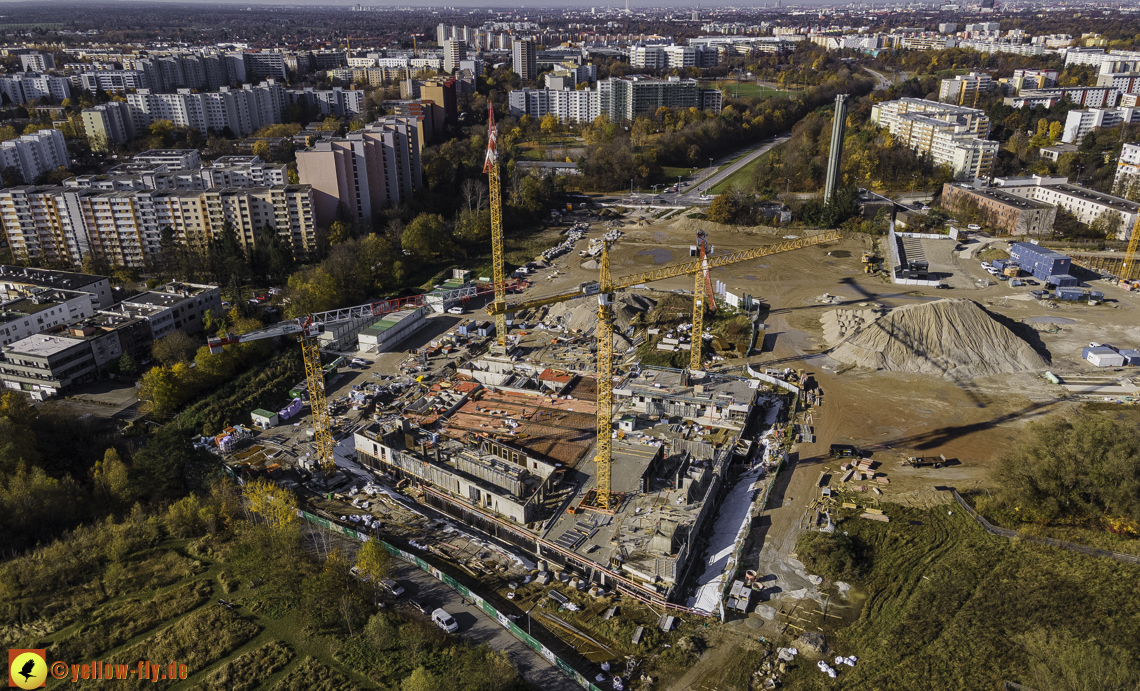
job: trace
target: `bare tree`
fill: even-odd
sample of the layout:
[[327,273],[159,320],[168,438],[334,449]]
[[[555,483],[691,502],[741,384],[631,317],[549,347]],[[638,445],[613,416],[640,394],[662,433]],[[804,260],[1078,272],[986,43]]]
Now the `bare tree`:
[[467,178],[461,186],[461,192],[464,203],[468,212],[479,211],[485,208],[488,202],[487,199],[488,189],[487,185],[478,179]]

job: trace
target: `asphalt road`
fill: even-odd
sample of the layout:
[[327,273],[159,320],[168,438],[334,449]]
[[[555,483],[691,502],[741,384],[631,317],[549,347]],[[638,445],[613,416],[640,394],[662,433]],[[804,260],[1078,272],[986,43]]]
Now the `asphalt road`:
[[[761,144],[751,150],[738,160],[714,173],[692,183],[685,193],[679,195],[680,202],[686,204],[693,204],[699,202],[699,198],[703,190],[713,187],[776,146],[788,140],[791,136],[782,136],[775,139]],[[670,200],[667,195],[665,200]]]
[[[464,605],[458,593],[415,566],[393,559],[396,570],[394,577],[406,590],[396,605],[412,616],[428,618],[406,604],[409,597],[433,608],[442,607],[454,617],[459,627],[458,635],[463,635],[477,644],[486,643],[493,649],[505,651],[517,667],[523,677],[532,687],[546,691],[581,691],[581,687],[572,681],[540,655],[523,643],[498,623],[468,601]],[[526,616],[517,621],[521,627],[526,628]]]
[[891,81],[888,79],[881,73],[866,67],[863,68],[865,70],[877,78],[878,82],[874,90],[886,90],[892,85]]

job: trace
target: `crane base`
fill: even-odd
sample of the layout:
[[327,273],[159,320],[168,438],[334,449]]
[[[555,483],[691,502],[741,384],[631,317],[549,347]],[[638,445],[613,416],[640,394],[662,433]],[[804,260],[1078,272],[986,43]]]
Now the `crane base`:
[[592,511],[608,515],[615,515],[625,500],[625,493],[612,492],[610,496],[610,508],[602,508],[598,503],[598,494],[596,488],[588,490],[588,491],[576,507],[572,507],[570,511],[575,514],[582,511]]

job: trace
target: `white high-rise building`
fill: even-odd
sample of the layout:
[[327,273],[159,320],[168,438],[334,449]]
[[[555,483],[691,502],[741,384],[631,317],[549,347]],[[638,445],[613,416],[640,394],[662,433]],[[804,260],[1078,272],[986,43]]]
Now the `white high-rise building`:
[[12,102],[22,104],[45,97],[49,98],[58,103],[71,95],[69,82],[66,78],[47,75],[41,75],[29,72],[0,76],[0,93],[7,95]]
[[64,138],[60,130],[50,129],[42,129],[34,134],[27,134],[12,140],[0,142],[0,168],[13,168],[18,170],[26,183],[31,184],[41,173],[69,167],[69,159]]
[[448,39],[444,44],[444,60],[443,65],[445,73],[450,74],[459,67],[461,61],[465,60],[467,56],[467,44],[464,40],[458,39]]
[[523,83],[532,82],[537,78],[537,53],[534,41],[526,39],[512,41],[512,69],[520,78]]
[[1118,160],[1113,189],[1114,194],[1133,201],[1140,201],[1140,143],[1125,143]]

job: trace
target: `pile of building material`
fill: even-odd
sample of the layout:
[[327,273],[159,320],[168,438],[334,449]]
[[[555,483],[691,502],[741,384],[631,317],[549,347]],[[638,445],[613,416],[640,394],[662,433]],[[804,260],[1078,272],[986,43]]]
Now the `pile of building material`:
[[874,321],[883,313],[879,310],[871,309],[856,310],[839,309],[826,312],[822,315],[820,320],[823,325],[824,337],[828,344],[834,345],[842,341],[853,333]]
[[833,351],[830,356],[838,361],[867,369],[941,375],[959,378],[970,378],[1044,368],[1048,364],[1029,344],[995,319],[974,301],[963,299],[948,299],[898,308],[863,327]]

